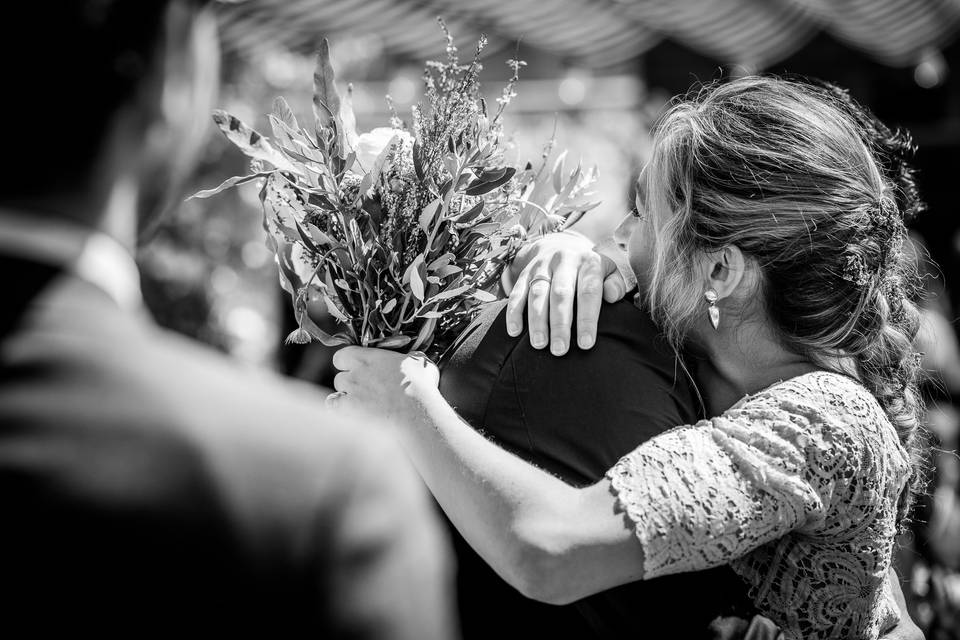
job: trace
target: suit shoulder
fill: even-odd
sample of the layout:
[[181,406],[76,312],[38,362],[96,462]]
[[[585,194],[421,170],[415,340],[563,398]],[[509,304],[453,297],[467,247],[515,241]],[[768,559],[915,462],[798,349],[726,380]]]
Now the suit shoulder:
[[[136,464],[125,465],[122,460],[140,460],[155,489],[166,495],[201,485],[242,499],[283,486],[286,493],[316,502],[337,491],[350,491],[348,485],[379,465],[388,477],[391,473],[387,459],[398,457],[384,429],[335,416],[323,405],[327,390],[280,377],[275,373],[246,366],[214,350],[173,333],[127,318],[108,316],[102,322],[81,326],[67,321],[43,324],[16,337],[16,344],[8,344],[3,364],[16,386],[0,386],[1,415],[7,424],[37,425],[65,439],[88,441],[91,453],[125,450],[126,456],[104,455],[117,476],[135,475]],[[253,499],[272,509],[270,497],[263,495]],[[260,485],[250,479],[256,476],[271,478]]]
[[[548,349],[536,349],[531,346],[526,332],[515,341],[509,358],[512,363],[521,365],[541,363],[536,370],[543,370],[543,374],[568,379],[599,375],[603,377],[616,376],[635,377],[639,384],[643,378],[652,377],[674,380],[680,371],[675,353],[668,346],[648,314],[627,301],[622,301],[603,305],[598,322],[596,343],[588,350],[579,349],[574,343],[563,357],[553,356]],[[504,323],[503,311],[497,319],[497,323]]]
[[296,451],[290,451],[291,459],[305,458],[315,462],[332,457],[379,456],[385,449],[394,450],[386,443],[390,438],[385,427],[373,420],[348,419],[325,407],[325,397],[331,390],[302,381],[283,377],[274,372],[239,363],[222,354],[181,337],[165,333],[155,349],[163,352],[163,360],[156,359],[154,372],[163,377],[174,375],[180,378],[176,384],[169,386],[171,404],[190,409],[186,412],[201,419],[189,419],[195,429],[223,431],[238,439],[242,433],[257,447],[269,442],[289,441]]

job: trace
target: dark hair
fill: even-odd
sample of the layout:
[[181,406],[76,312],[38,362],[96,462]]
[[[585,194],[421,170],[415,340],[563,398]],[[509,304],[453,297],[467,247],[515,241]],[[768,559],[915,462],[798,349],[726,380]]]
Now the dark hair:
[[25,0],[5,9],[8,29],[24,29],[24,37],[12,37],[8,31],[0,44],[6,88],[2,111],[4,145],[2,198],[30,196],[73,188],[83,182],[98,155],[102,141],[118,109],[130,100],[145,79],[158,70],[156,58],[163,34],[166,8],[173,2],[201,3],[183,0]]
[[[666,214],[653,225],[657,236],[653,276],[648,295],[651,309],[675,342],[679,342],[696,322],[702,322],[702,292],[694,275],[694,256],[735,244],[759,266],[765,311],[785,347],[822,367],[856,375],[878,400],[916,463],[912,490],[921,482],[921,448],[916,436],[922,409],[917,392],[919,365],[913,346],[920,318],[913,299],[918,289],[915,263],[900,250],[906,234],[904,219],[919,211],[921,204],[906,157],[913,149],[907,134],[892,131],[838,88],[770,77],[751,77],[706,87],[673,105],[658,124],[647,179],[662,200],[652,211]],[[901,522],[906,515],[910,492],[901,507]]]

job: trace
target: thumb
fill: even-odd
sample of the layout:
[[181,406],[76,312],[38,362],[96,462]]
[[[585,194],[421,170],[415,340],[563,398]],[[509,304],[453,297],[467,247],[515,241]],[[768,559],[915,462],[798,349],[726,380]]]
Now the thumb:
[[604,282],[603,289],[603,298],[605,302],[612,303],[620,300],[626,295],[626,289],[622,279],[617,275],[608,277]]
[[603,291],[603,297],[606,302],[611,303],[618,301],[626,295],[627,291],[627,285],[615,262],[607,256],[603,255],[601,265],[604,274]]

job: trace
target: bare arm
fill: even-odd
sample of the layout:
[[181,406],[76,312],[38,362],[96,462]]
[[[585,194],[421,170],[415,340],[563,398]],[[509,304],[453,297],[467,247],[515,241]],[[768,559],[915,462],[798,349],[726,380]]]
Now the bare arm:
[[[567,603],[615,586],[642,578],[643,551],[624,515],[619,513],[608,480],[584,489],[574,488],[496,446],[464,423],[436,390],[435,369],[423,360],[383,351],[350,347],[337,352],[335,365],[345,371],[337,376],[335,388],[348,394],[337,401],[348,406],[376,406],[390,421],[403,426],[403,442],[427,485],[461,534],[501,577],[528,597],[556,604]],[[402,389],[395,397],[384,389]]]

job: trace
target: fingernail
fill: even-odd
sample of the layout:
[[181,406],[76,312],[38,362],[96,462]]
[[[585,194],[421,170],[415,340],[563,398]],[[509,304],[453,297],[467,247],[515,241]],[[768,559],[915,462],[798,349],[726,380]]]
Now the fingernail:
[[531,344],[536,348],[541,348],[545,346],[547,342],[546,338],[544,334],[539,332],[534,332],[531,337]]
[[520,333],[520,329],[516,324],[512,323],[507,323],[507,331],[509,335],[515,337]]
[[559,339],[553,339],[551,346],[551,351],[553,355],[562,355],[566,352],[567,348],[567,344],[565,340]]
[[593,337],[589,334],[581,334],[578,338],[578,343],[580,348],[584,349],[588,349],[592,347],[594,343]]

